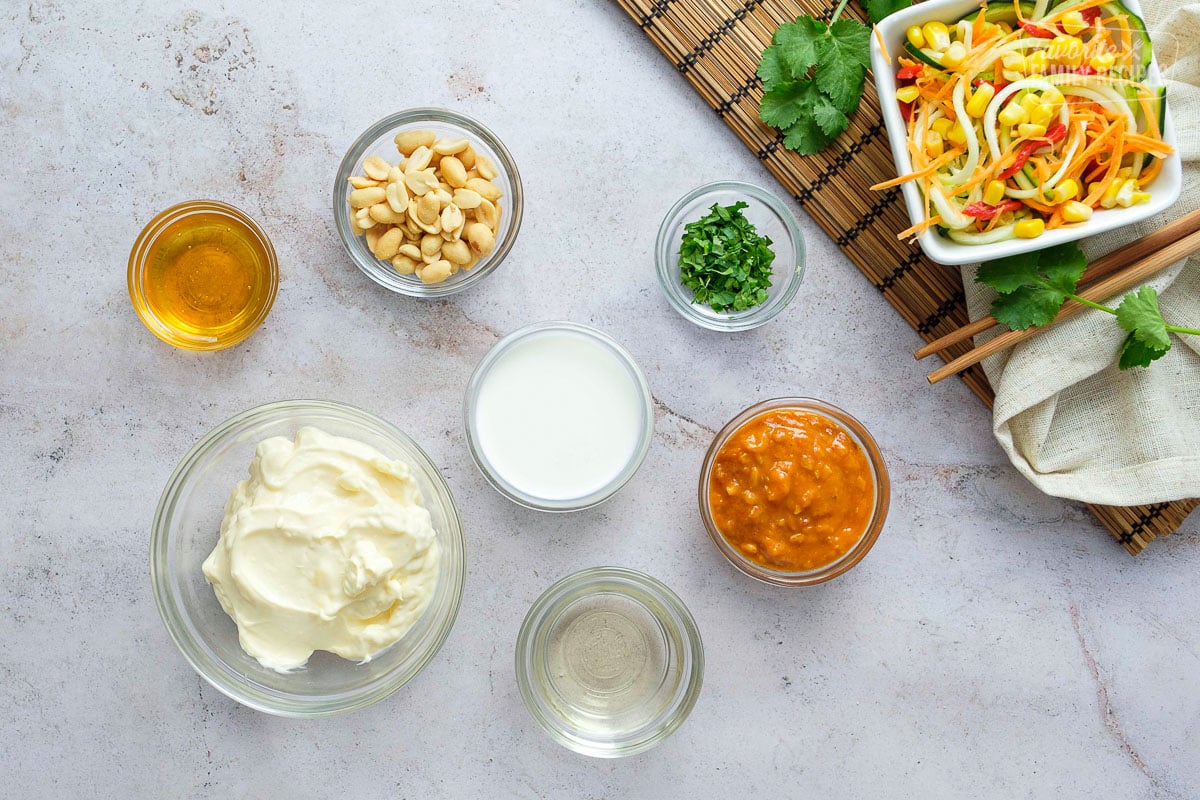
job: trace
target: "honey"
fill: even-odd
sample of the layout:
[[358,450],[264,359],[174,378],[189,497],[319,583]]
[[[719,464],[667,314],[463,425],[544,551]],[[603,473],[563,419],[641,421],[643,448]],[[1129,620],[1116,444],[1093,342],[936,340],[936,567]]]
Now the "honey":
[[272,245],[250,219],[229,205],[200,201],[171,208],[159,215],[143,232],[130,258],[130,290],[136,310],[153,333],[165,341],[185,349],[202,350],[220,349],[241,341],[260,325],[274,300],[277,284],[277,267]]

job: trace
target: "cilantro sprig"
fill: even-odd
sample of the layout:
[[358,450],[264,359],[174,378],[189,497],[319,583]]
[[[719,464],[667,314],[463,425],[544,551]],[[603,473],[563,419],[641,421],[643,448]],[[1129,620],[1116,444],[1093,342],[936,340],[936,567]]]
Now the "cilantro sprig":
[[749,205],[741,200],[729,206],[712,205],[709,214],[685,226],[679,254],[682,284],[693,291],[694,302],[707,305],[719,312],[740,311],[765,302],[771,282],[771,265],[775,257],[769,237],[761,236],[740,211]]
[[[828,24],[807,15],[801,15],[794,22],[781,25],[774,34],[772,44],[763,51],[757,72],[763,83],[764,92],[759,111],[760,120],[784,133],[784,146],[804,155],[814,154],[828,146],[849,124],[849,117],[857,109],[863,93],[869,58],[870,29],[854,19],[838,19],[849,0],[841,0]],[[873,22],[894,11],[911,4],[911,0],[865,0],[868,13]]]
[[1170,333],[1200,335],[1200,330],[1166,324],[1159,307],[1157,293],[1153,287],[1144,286],[1125,295],[1120,304],[1114,308],[1083,298],[1076,291],[1087,264],[1086,258],[1076,243],[1066,243],[1030,254],[1018,255],[983,263],[977,270],[976,280],[1000,292],[991,309],[994,318],[1011,329],[1021,329],[1044,326],[1052,322],[1066,299],[1115,315],[1118,323],[1127,334],[1120,353],[1118,364],[1121,369],[1148,366],[1171,349]]

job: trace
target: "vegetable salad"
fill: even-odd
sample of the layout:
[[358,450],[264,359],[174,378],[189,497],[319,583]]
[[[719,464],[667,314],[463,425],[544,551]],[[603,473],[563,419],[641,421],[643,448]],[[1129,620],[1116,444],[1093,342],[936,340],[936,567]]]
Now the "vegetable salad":
[[907,121],[907,146],[915,171],[873,188],[879,189],[909,181],[918,183],[926,203],[926,218],[900,235],[920,235],[933,225],[957,243],[984,244],[1015,238],[1036,238],[1048,229],[1086,222],[1096,210],[1137,204],[1150,199],[1148,188],[1172,149],[1162,138],[1165,91],[1144,83],[1152,49],[1142,21],[1117,1],[1049,2],[994,1],[950,26],[938,21],[910,27],[898,62],[896,99]]

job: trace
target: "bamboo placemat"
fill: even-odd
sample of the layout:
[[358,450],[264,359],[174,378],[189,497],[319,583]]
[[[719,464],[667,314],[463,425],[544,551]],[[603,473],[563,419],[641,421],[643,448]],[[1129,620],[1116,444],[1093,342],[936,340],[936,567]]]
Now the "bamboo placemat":
[[[928,342],[968,322],[962,283],[958,270],[930,263],[916,245],[899,241],[896,234],[910,225],[895,187],[885,192],[870,192],[870,185],[896,177],[873,85],[869,79],[861,106],[851,119],[850,128],[829,148],[815,156],[800,156],[782,147],[782,136],[757,119],[762,84],[755,74],[760,55],[778,26],[804,13],[829,20],[835,5],[809,0],[617,0],[622,7],[705,100],[922,337]],[[1133,507],[1087,506],[1130,554],[1138,554],[1152,539],[1175,531],[1200,499]],[[982,370],[974,365],[960,377],[989,407],[994,395]],[[938,353],[946,362],[970,349],[967,342]],[[849,4],[844,14],[866,21],[858,4]]]

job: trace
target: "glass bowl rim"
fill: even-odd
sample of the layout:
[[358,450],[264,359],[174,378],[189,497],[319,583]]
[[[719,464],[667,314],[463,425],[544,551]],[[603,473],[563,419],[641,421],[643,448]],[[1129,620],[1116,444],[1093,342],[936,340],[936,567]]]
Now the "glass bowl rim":
[[[515,668],[519,692],[528,711],[541,728],[557,743],[581,754],[602,758],[613,758],[634,755],[654,747],[681,727],[695,706],[703,685],[704,661],[703,640],[693,615],[679,596],[663,582],[641,571],[619,566],[596,566],[577,571],[560,578],[539,595],[523,618],[515,648]],[[681,672],[685,683],[669,707],[657,721],[616,746],[601,746],[596,740],[570,735],[557,723],[559,719],[534,690],[531,678],[536,634],[547,621],[547,613],[563,600],[573,594],[577,600],[587,597],[593,587],[602,587],[609,591],[633,587],[660,603],[669,615],[667,621],[678,631],[681,641]],[[658,624],[665,628],[664,615],[647,608]],[[645,607],[641,599],[620,590],[622,595]]]
[[[707,533],[716,547],[731,564],[746,575],[772,585],[793,587],[814,585],[826,582],[848,571],[862,560],[874,545],[884,526],[890,503],[890,480],[884,459],[875,439],[860,421],[840,407],[815,398],[791,396],[771,398],[751,405],[736,415],[717,432],[704,457],[698,485],[698,501],[701,518]],[[733,434],[750,421],[768,412],[780,409],[799,409],[825,417],[847,431],[863,449],[875,483],[875,503],[868,525],[853,547],[837,560],[812,570],[794,572],[774,569],[749,560],[727,541],[713,521],[708,501],[708,486],[717,454]]]
[[[150,535],[150,576],[156,607],[172,641],[198,675],[227,697],[258,711],[284,717],[307,718],[330,716],[361,709],[385,699],[421,673],[442,647],[456,622],[465,588],[466,564],[465,537],[458,505],[443,475],[429,456],[412,438],[384,418],[337,400],[293,399],[265,403],[235,414],[212,428],[190,448],[168,478],[156,508]],[[218,657],[211,656],[200,647],[182,619],[182,600],[173,590],[168,570],[169,525],[181,489],[199,462],[230,435],[251,424],[297,413],[325,412],[368,427],[411,448],[421,463],[412,466],[421,470],[437,490],[446,512],[446,536],[451,540],[458,563],[449,576],[449,602],[433,630],[426,649],[407,671],[390,673],[365,688],[334,699],[296,696],[277,691],[266,692],[249,687],[231,667]]]
[[[395,293],[415,298],[442,298],[465,290],[477,284],[497,269],[510,253],[519,232],[523,216],[523,187],[519,171],[511,154],[500,138],[482,123],[467,115],[449,109],[437,107],[416,107],[395,112],[376,121],[354,139],[340,162],[335,175],[333,191],[333,212],[335,227],[344,250],[356,267],[375,283]],[[433,122],[455,127],[477,137],[499,158],[498,170],[507,177],[511,190],[508,213],[510,217],[506,234],[496,245],[484,264],[461,280],[427,284],[406,280],[404,276],[389,272],[378,259],[367,259],[352,246],[352,240],[358,236],[352,231],[346,211],[347,180],[352,174],[354,166],[373,142],[393,130],[421,122]]]
[[[476,365],[468,381],[464,395],[464,427],[468,448],[477,467],[491,486],[508,499],[529,509],[547,512],[572,512],[592,508],[611,498],[631,480],[640,468],[651,446],[654,432],[654,400],[644,373],[630,352],[610,335],[591,326],[563,320],[551,320],[528,324],[511,332],[492,345]],[[543,332],[556,330],[576,333],[599,343],[612,352],[631,374],[642,404],[643,429],[638,444],[625,467],[606,485],[588,495],[562,500],[549,500],[526,493],[494,472],[480,445],[476,428],[474,409],[483,380],[503,354],[524,339]]]
[[[131,248],[127,269],[127,282],[129,295],[136,314],[145,327],[158,339],[179,349],[194,352],[212,352],[230,348],[244,341],[262,326],[272,309],[277,296],[279,283],[279,269],[277,255],[272,242],[260,225],[247,213],[234,205],[218,200],[201,198],[176,203],[155,214],[139,233]],[[267,296],[253,318],[238,335],[220,342],[210,342],[187,337],[168,325],[152,311],[145,290],[148,251],[170,224],[189,215],[203,212],[212,213],[234,221],[246,228],[261,244],[267,256],[266,269],[270,286]]]
[[[805,277],[807,249],[803,233],[795,216],[777,195],[757,185],[739,181],[724,180],[707,183],[692,189],[677,200],[664,217],[656,236],[654,253],[656,273],[669,305],[682,316],[700,327],[715,331],[734,332],[754,329],[769,322],[790,306]],[[797,262],[789,272],[782,273],[776,264],[772,265],[773,279],[786,278],[787,284],[776,297],[745,312],[728,313],[713,317],[701,314],[672,279],[668,265],[672,257],[672,230],[677,227],[684,209],[701,197],[721,191],[729,191],[744,194],[768,207],[781,221],[787,234]]]

